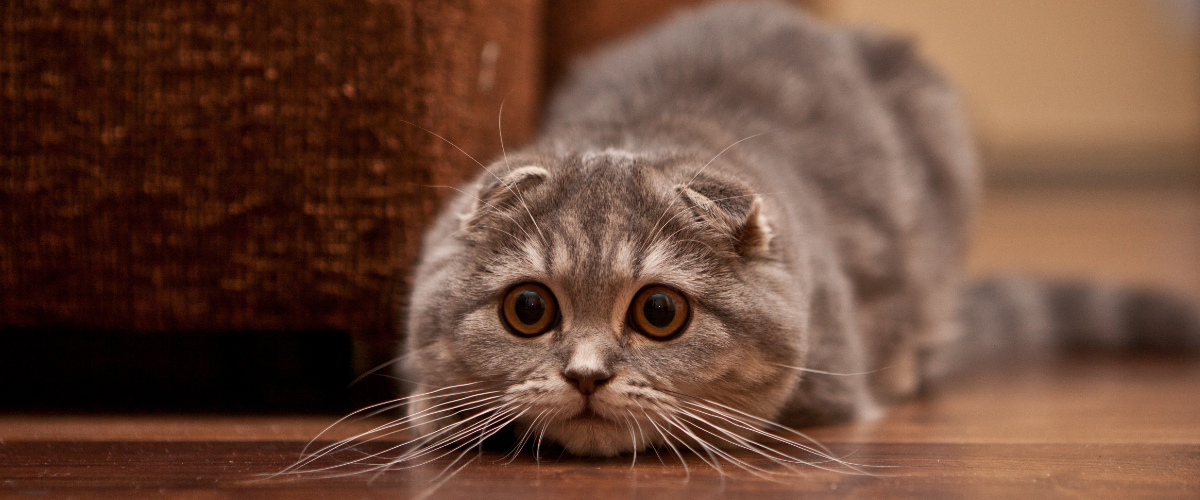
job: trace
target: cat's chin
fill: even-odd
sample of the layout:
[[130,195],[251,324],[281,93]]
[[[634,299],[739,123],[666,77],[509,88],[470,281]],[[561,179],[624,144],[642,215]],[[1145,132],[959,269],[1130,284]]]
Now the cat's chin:
[[644,448],[645,444],[632,441],[629,430],[616,422],[597,417],[587,417],[583,418],[572,418],[551,423],[546,429],[545,438],[558,443],[569,453],[580,456],[610,457],[633,451],[635,446],[639,449]]

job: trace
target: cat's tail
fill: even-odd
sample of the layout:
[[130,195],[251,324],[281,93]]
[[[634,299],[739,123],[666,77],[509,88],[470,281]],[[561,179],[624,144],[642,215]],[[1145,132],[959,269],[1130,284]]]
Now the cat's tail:
[[1174,354],[1200,355],[1200,305],[1187,296],[1158,289],[1123,287],[1095,282],[1046,280],[1004,276],[971,283],[965,288],[960,315],[962,337],[934,356],[932,371],[944,373],[965,362],[996,354],[1066,350],[1149,351]]

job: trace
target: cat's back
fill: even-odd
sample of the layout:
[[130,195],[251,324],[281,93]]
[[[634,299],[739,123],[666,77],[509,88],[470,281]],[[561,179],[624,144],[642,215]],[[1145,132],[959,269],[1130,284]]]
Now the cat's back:
[[[922,182],[925,176],[953,190],[970,190],[977,180],[974,152],[956,95],[941,75],[918,56],[908,41],[820,22],[795,6],[782,2],[731,2],[682,11],[654,29],[601,49],[578,62],[550,96],[543,125],[543,137],[588,143],[601,136],[615,147],[650,150],[666,146],[696,149],[710,155],[736,140],[761,133],[763,137],[738,146],[739,151],[755,154],[768,178],[799,173],[844,195],[860,192],[881,203],[905,189],[892,185],[895,180]],[[622,131],[604,135],[604,127]],[[583,128],[583,135],[568,132]]]
[[772,121],[785,123],[808,119],[822,101],[840,97],[831,94],[865,85],[855,34],[820,23],[793,6],[779,2],[740,2],[712,5],[675,14],[674,18],[650,31],[608,47],[576,63],[549,103],[546,129],[572,124],[620,121],[627,123],[659,117],[665,113],[721,118],[729,126],[750,127]]

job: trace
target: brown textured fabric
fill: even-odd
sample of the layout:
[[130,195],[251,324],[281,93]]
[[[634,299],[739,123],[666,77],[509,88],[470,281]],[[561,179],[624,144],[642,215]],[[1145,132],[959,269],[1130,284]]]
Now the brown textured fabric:
[[178,330],[289,330],[331,328],[349,332],[380,356],[394,345],[396,305],[392,302],[417,249],[422,228],[450,191],[429,185],[456,185],[479,168],[454,148],[406,121],[439,133],[484,162],[499,151],[497,113],[504,98],[504,133],[510,147],[531,136],[540,86],[541,5],[536,0],[382,1],[283,0],[271,1],[13,1],[0,8],[0,128],[0,326],[65,325],[151,332]]

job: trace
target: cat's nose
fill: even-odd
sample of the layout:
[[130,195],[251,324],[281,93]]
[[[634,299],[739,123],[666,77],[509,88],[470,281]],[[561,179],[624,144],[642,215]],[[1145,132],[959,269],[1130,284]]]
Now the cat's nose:
[[579,392],[585,396],[591,395],[611,378],[611,373],[590,369],[578,369],[568,368],[563,371],[562,374],[566,380],[574,386]]

